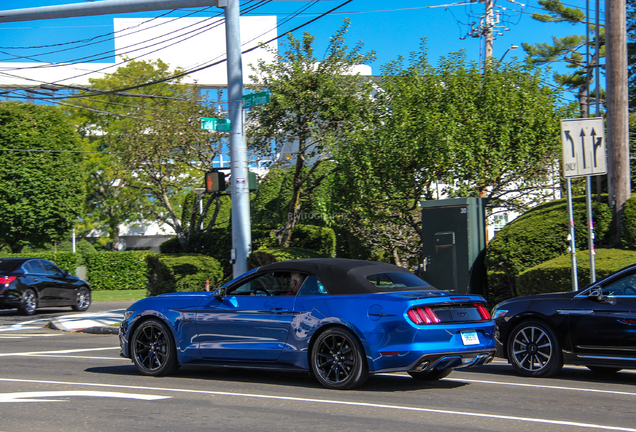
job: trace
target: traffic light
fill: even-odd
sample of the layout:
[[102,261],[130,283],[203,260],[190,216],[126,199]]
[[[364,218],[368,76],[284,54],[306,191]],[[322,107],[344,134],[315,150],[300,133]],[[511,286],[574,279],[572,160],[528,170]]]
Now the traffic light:
[[205,173],[205,186],[206,192],[217,192],[226,190],[225,174],[219,171],[214,171]]

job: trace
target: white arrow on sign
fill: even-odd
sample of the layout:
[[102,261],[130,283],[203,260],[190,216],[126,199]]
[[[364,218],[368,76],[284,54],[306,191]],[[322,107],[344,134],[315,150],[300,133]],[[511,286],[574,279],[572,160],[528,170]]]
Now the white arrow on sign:
[[150,401],[155,400],[168,399],[171,397],[163,396],[158,396],[143,394],[126,393],[116,392],[92,391],[45,391],[41,392],[27,392],[5,393],[0,393],[0,403],[31,402],[66,402],[66,400],[44,399],[42,398],[77,397],[92,397],[115,398],[133,399]]
[[606,153],[606,148],[604,134],[604,121],[602,117],[596,118],[572,119],[561,120],[561,134],[562,142],[564,175],[566,178],[607,174]]

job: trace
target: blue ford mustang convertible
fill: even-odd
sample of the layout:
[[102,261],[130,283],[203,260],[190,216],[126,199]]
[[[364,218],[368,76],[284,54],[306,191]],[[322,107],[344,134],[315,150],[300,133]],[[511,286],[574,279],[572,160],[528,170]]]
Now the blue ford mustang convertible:
[[384,263],[341,259],[306,259],[272,263],[248,272],[213,292],[177,293],[146,298],[135,303],[126,312],[119,331],[122,356],[130,358],[141,374],[155,376],[170,374],[182,364],[202,363],[227,367],[242,367],[311,372],[325,388],[348,389],[364,384],[369,374],[406,371],[417,380],[436,380],[448,376],[453,369],[481,365],[492,361],[496,348],[494,337],[495,328],[482,297],[474,295],[456,295],[436,289],[403,268]]

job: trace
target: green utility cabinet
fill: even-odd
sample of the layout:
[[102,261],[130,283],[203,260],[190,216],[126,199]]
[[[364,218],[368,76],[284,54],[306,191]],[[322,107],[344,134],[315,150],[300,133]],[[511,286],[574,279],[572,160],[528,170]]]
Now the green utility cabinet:
[[421,201],[422,217],[423,263],[420,274],[422,278],[437,288],[460,294],[482,294],[486,279],[483,258],[486,245],[485,220],[485,199],[479,198],[458,198],[454,199]]

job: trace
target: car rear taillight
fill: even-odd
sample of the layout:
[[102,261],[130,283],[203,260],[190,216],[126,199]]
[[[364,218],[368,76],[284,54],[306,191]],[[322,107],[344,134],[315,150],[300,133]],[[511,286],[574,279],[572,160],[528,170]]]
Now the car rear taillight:
[[411,309],[406,313],[412,321],[416,324],[433,324],[441,322],[433,310],[428,307],[419,306]]
[[491,318],[491,316],[489,312],[483,304],[476,304],[475,306],[477,309],[479,313],[479,314],[483,320],[490,320]]
[[15,280],[18,277],[14,276],[0,276],[0,285],[3,284],[8,284]]

